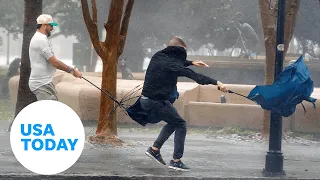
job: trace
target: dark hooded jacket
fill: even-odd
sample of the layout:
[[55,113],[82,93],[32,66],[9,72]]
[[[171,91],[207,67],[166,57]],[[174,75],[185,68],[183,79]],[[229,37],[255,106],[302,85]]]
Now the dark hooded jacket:
[[202,85],[210,84],[217,85],[217,80],[211,78],[201,74],[195,72],[189,68],[185,67],[192,64],[192,62],[186,60],[187,55],[186,51],[183,47],[175,46],[168,46],[168,47],[158,52],[152,57],[145,76],[145,80],[142,92],[142,95],[155,100],[170,100],[170,95],[176,88],[178,77],[186,77],[191,79]]

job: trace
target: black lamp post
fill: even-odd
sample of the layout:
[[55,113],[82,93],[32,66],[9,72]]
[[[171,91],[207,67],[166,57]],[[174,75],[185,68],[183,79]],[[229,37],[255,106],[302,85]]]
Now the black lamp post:
[[[265,168],[263,172],[265,176],[282,176],[286,174],[283,170],[283,156],[281,151],[282,133],[282,116],[276,112],[271,111],[271,115],[270,126],[269,149],[266,156]],[[277,29],[277,37],[276,42],[277,46],[276,48],[275,67],[274,80],[282,72],[283,68],[283,62],[284,40],[284,33],[285,11],[285,0],[278,0],[278,6]]]

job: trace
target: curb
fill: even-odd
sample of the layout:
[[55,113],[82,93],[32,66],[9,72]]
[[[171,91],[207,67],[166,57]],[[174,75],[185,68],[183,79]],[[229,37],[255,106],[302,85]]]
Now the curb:
[[41,175],[33,174],[35,175],[10,174],[6,174],[4,175],[0,175],[0,179],[12,180],[15,179],[32,180],[36,179],[57,180],[55,179],[64,180],[64,179],[71,180],[102,180],[100,179],[107,180],[261,180],[276,179],[297,180],[310,180],[307,178],[303,178],[283,177],[253,177],[255,178],[249,177],[204,177],[200,178],[194,177],[185,177],[163,176],[124,176],[102,175],[93,175],[88,174],[78,175],[74,174],[48,175]]

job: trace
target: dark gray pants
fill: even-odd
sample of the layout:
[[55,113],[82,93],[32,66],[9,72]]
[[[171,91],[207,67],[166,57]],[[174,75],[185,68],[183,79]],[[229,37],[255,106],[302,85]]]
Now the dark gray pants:
[[150,113],[151,115],[150,123],[156,123],[160,121],[161,120],[165,121],[167,123],[162,129],[156,141],[155,141],[153,146],[159,149],[160,149],[166,140],[170,137],[173,132],[175,132],[174,141],[174,148],[173,159],[179,159],[183,156],[185,139],[187,130],[186,126],[186,122],[182,118],[172,104],[168,101],[160,101],[149,99],[142,97],[140,100],[141,105],[142,109]]

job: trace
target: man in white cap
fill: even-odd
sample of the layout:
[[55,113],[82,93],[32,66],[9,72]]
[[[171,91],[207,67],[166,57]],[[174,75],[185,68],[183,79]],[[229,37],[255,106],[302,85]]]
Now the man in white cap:
[[58,26],[57,22],[54,22],[51,16],[46,14],[41,14],[37,19],[37,30],[31,40],[29,50],[29,55],[31,67],[31,72],[29,80],[29,85],[30,89],[36,96],[38,100],[58,100],[54,86],[52,82],[53,75],[57,69],[70,73],[77,78],[81,78],[82,74],[78,70],[71,67],[65,64],[56,58],[53,51],[51,44],[48,39],[54,26]]

